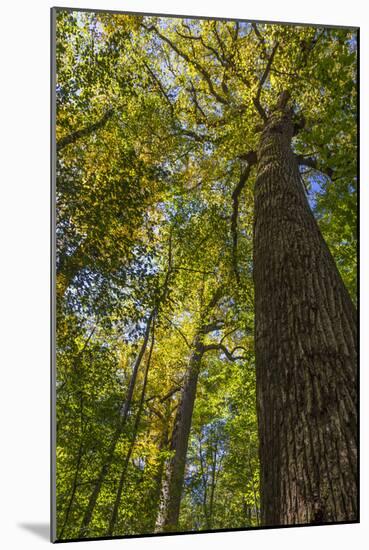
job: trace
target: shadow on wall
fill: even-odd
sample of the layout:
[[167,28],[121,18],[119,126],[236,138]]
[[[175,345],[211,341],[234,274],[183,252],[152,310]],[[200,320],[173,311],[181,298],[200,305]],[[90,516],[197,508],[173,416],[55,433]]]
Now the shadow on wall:
[[19,527],[30,532],[34,534],[40,538],[49,541],[50,539],[50,527],[48,523],[19,523],[18,526]]

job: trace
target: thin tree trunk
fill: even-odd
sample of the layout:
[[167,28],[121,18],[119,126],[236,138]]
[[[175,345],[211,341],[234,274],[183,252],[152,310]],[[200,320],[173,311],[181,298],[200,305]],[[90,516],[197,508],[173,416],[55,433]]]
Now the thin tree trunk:
[[168,268],[166,272],[161,294],[148,319],[142,345],[134,365],[126,398],[123,404],[118,425],[112,439],[111,444],[92,493],[82,521],[79,534],[79,538],[86,537],[88,530],[101,488],[113,460],[116,447],[125,426],[128,415],[130,409],[138,372],[143,357],[146,350],[152,325],[158,316],[159,308],[166,301],[171,273],[172,259],[172,230],[169,235],[168,252]]
[[251,507],[247,507],[247,511],[248,523],[251,528],[252,525],[252,512]]
[[176,415],[170,449],[173,455],[166,465],[162,485],[161,498],[156,526],[156,532],[166,531],[176,531],[178,524],[181,496],[184,478],[185,464],[194,405],[201,359],[203,354],[203,333],[195,338],[192,352],[187,373],[181,395],[180,402]]
[[215,448],[213,452],[212,468],[211,477],[210,501],[209,506],[209,513],[208,528],[210,529],[212,528],[213,520],[213,515],[214,499],[216,484],[216,474],[217,460],[217,456],[218,446],[216,441],[215,443]]
[[255,187],[254,259],[255,305],[255,336],[258,419],[260,440],[262,524],[269,525],[314,523],[357,520],[357,412],[356,315],[354,307],[308,204],[303,188],[296,159],[290,146],[293,130],[292,113],[281,96],[277,109],[271,113],[262,133],[258,154],[258,172]]
[[[82,390],[79,392],[80,410],[80,423],[79,446],[77,456],[76,466],[74,470],[73,482],[72,485],[68,504],[62,526],[59,533],[59,539],[63,538],[66,527],[67,528],[71,511],[73,506],[78,484],[78,480],[80,473],[84,449],[84,431],[85,431],[83,419],[84,402]],[[96,327],[93,327],[89,335],[86,339],[83,347],[75,359],[74,366],[73,364],[74,370],[79,371],[80,365],[81,367],[82,356],[89,342],[95,331]]]
[[72,488],[67,508],[65,515],[63,524],[58,537],[61,540],[64,534],[66,526],[67,526],[70,514],[73,504],[76,492],[77,487],[77,483],[80,471],[83,453],[83,445],[81,442],[80,444],[77,457],[77,461],[73,479]]
[[200,466],[200,470],[203,489],[203,510],[207,529],[210,529],[209,524],[209,518],[207,506],[207,494],[208,496],[207,489],[207,472],[205,471],[206,465],[206,457],[205,460],[205,466],[204,463],[202,452],[201,439],[201,435],[200,433],[199,440],[199,446]]
[[202,313],[201,318],[201,325],[193,341],[192,350],[186,375],[175,419],[170,449],[173,453],[171,458],[166,465],[163,477],[159,510],[155,531],[160,532],[177,531],[178,525],[181,497],[184,479],[185,465],[193,411],[196,396],[197,384],[202,357],[205,352],[214,349],[219,349],[219,346],[204,346],[204,335],[219,329],[219,321],[207,322],[213,309],[218,303],[224,292],[224,287],[222,283],[215,291],[209,302],[205,307],[201,304]]
[[154,325],[153,323],[151,342],[150,348],[145,371],[143,385],[138,409],[133,430],[131,442],[125,459],[120,478],[117,492],[107,534],[108,536],[112,536],[114,534],[114,530],[118,517],[119,508],[121,500],[122,492],[130,459],[135,445],[140,422],[142,413],[148,378],[148,376],[154,344]]
[[258,509],[259,507],[257,491],[255,486],[254,477],[253,472],[254,474],[254,469],[252,465],[250,447],[251,449],[251,437],[249,433],[248,441],[249,439],[248,450],[248,462],[249,470],[251,477],[252,488],[254,499],[255,512],[256,516],[256,522],[258,526],[259,524],[259,513]]
[[255,510],[256,520],[257,525],[259,525],[259,513],[258,509],[259,507],[258,498],[253,475],[253,471],[250,458],[249,459],[249,467],[252,478],[252,489],[253,493]]
[[[157,472],[154,478],[154,482],[152,490],[150,492],[149,502],[152,502],[151,509],[154,511],[153,516],[153,521],[152,526],[149,530],[150,533],[155,530],[156,520],[158,513],[159,509],[161,489],[164,471],[165,460],[160,456],[160,460]],[[168,449],[169,443],[169,432],[170,418],[172,411],[170,407],[170,401],[167,401],[166,406],[166,413],[164,417],[163,427],[163,431],[161,435],[158,450],[159,454]]]
[[88,530],[102,485],[113,461],[115,450],[126,423],[131,404],[136,381],[139,368],[147,346],[151,327],[156,311],[154,310],[151,314],[147,322],[144,338],[141,348],[134,365],[130,381],[126,397],[122,407],[121,414],[117,428],[112,438],[110,446],[91,495],[82,521],[79,533],[79,538],[83,538],[87,536]]

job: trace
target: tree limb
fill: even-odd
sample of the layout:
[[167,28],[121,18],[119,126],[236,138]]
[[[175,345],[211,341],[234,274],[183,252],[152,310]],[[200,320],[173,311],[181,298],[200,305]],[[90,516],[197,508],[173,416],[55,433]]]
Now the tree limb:
[[265,41],[264,37],[263,37],[258,28],[256,24],[257,23],[251,23],[252,27],[261,45],[262,45],[264,59],[265,58],[267,57]]
[[[158,399],[160,403],[164,403],[166,401],[176,393],[182,389],[182,385],[176,385],[171,389],[163,396],[157,395],[153,395],[146,399],[145,398],[145,403],[148,403],[155,399]],[[152,412],[159,415],[153,408],[151,408]],[[183,380],[179,381],[183,383]]]
[[[183,270],[195,273],[199,273],[203,275],[215,275],[215,273],[214,271],[210,271],[200,270],[189,268],[181,266],[177,266],[179,267],[173,267],[173,271]],[[200,185],[197,185],[188,190],[192,190],[198,187]]]
[[180,386],[176,386],[178,387],[173,388],[164,396],[160,399],[160,403],[164,403],[165,401],[171,397],[177,392],[181,390],[183,388]]
[[232,194],[233,205],[233,209],[231,219],[231,229],[233,245],[232,254],[233,267],[237,282],[239,282],[239,278],[237,256],[238,235],[237,228],[238,219],[239,203],[239,198],[242,191],[247,181],[250,174],[251,168],[257,161],[257,156],[254,151],[250,151],[245,157],[247,161],[247,165],[245,169],[241,171],[240,179]]
[[203,317],[205,317],[215,306],[222,296],[222,295],[224,291],[224,285],[221,284],[216,290],[213,295],[206,307],[204,312],[203,313]]
[[198,134],[195,132],[191,130],[184,129],[182,128],[179,133],[180,135],[184,135],[192,138],[194,141],[202,143],[205,142],[210,141],[207,136]]
[[178,29],[175,29],[176,34],[181,37],[185,39],[200,41],[203,46],[214,54],[222,66],[227,66],[226,62],[224,60],[216,49],[209,45],[205,43],[203,38],[201,35],[197,36],[192,35],[189,31],[189,34],[184,34],[178,31]]
[[151,77],[157,85],[166,101],[168,103],[172,116],[174,115],[174,107],[160,80],[156,75],[149,65],[147,64],[145,60],[143,60],[143,63],[149,73]]
[[223,60],[223,65],[226,66],[229,64],[227,57],[225,53],[224,43],[223,43],[222,39],[221,39],[217,29],[217,21],[213,21],[213,32],[215,36],[222,53],[223,59],[225,62],[225,64]]
[[236,349],[242,349],[247,352],[244,347],[238,346],[231,351],[228,350],[223,344],[219,343],[217,344],[211,344],[203,346],[203,350],[205,354],[208,351],[217,350],[222,351],[227,358],[228,359],[233,362],[237,360],[244,360],[248,358],[245,356],[234,356],[233,354]]
[[57,141],[57,150],[59,151],[68,145],[74,143],[81,138],[89,135],[105,126],[108,120],[112,117],[114,113],[114,109],[109,109],[97,122],[93,123],[62,138]]
[[170,325],[180,334],[182,338],[185,342],[188,348],[191,349],[191,345],[183,332],[174,322],[169,319],[164,315],[163,316]]
[[271,68],[275,54],[280,43],[276,42],[269,58],[263,74],[259,82],[257,93],[253,101],[255,107],[259,113],[264,122],[268,121],[267,120],[267,116],[265,111],[260,102],[260,99],[262,88],[267,78]]
[[328,178],[333,179],[334,170],[332,168],[328,167],[324,167],[320,166],[316,158],[312,157],[306,157],[302,155],[298,155],[296,156],[299,166],[304,166],[315,169],[316,170],[327,176]]
[[218,320],[213,322],[212,322],[202,326],[201,331],[203,334],[207,334],[207,333],[222,329],[224,325],[224,321],[220,320]]
[[239,327],[236,327],[231,330],[225,333],[222,337],[220,341],[220,344],[222,344],[225,339],[239,329],[237,328]]
[[198,99],[196,90],[192,81],[190,79],[190,86],[191,86],[189,90],[191,94],[192,100],[195,106],[195,107],[199,112],[203,118],[204,120],[205,118],[206,121],[207,117],[200,104]]
[[143,24],[140,25],[148,31],[154,32],[165,42],[181,57],[190,64],[192,64],[199,72],[208,85],[209,92],[221,103],[225,105],[228,105],[228,100],[217,92],[215,89],[209,73],[205,69],[203,66],[194,59],[192,59],[184,52],[178,48],[174,42],[164,35],[153,25],[148,27]]

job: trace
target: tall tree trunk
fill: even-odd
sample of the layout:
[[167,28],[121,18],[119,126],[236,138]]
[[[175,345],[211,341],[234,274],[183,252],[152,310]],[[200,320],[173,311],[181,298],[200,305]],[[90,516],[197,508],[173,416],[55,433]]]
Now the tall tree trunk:
[[176,531],[178,525],[181,496],[183,485],[186,457],[192,417],[196,393],[199,372],[203,350],[203,334],[196,336],[195,339],[183,388],[181,393],[180,402],[175,419],[170,449],[173,455],[166,465],[162,484],[161,497],[158,516],[156,524],[156,532],[161,532]]
[[356,312],[308,204],[303,188],[296,159],[290,146],[293,133],[292,112],[281,95],[278,106],[269,116],[262,133],[258,153],[258,172],[255,187],[254,259],[255,305],[255,335],[258,417],[260,441],[262,523],[268,525],[353,521],[357,519],[357,416]]

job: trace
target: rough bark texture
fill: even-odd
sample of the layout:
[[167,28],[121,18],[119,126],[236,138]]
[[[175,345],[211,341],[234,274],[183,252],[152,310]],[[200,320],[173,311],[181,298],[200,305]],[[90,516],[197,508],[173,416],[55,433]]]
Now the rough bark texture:
[[188,370],[182,391],[179,405],[175,419],[170,449],[173,455],[166,465],[162,483],[159,511],[155,530],[158,532],[166,531],[174,531],[178,530],[178,522],[186,459],[192,416],[196,394],[197,384],[201,360],[203,353],[202,337],[197,337],[194,342],[193,351],[190,358]]
[[291,149],[291,140],[293,133],[292,113],[281,100],[279,108],[270,114],[262,133],[258,154],[258,171],[255,189],[254,264],[256,330],[255,335],[257,381],[257,402],[260,440],[262,519],[263,525],[302,524],[357,520],[357,404],[356,312],[308,204],[303,188],[296,158]]

